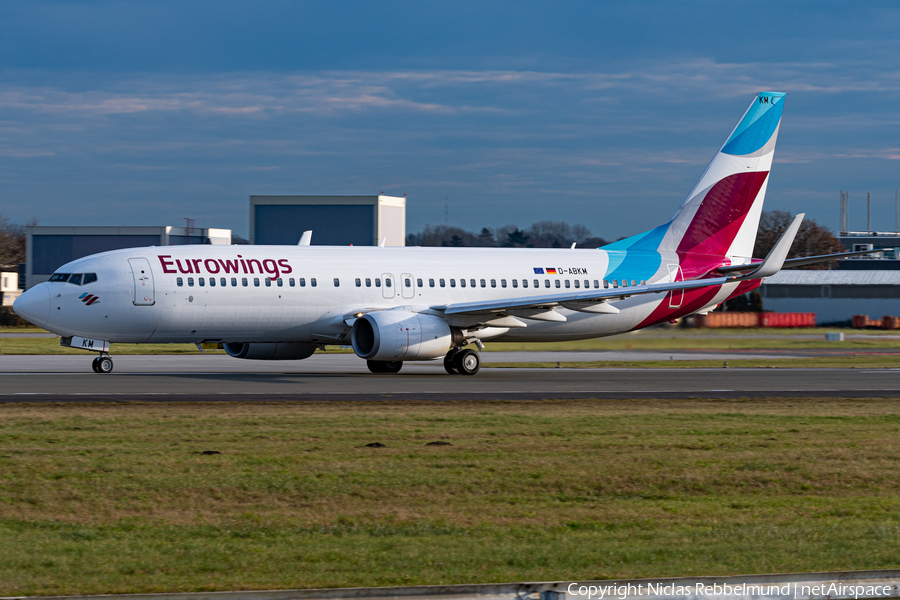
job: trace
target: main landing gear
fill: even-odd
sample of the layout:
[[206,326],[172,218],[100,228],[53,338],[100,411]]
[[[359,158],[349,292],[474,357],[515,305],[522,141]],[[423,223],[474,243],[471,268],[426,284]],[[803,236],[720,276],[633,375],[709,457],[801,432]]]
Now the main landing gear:
[[367,366],[371,373],[398,373],[401,369],[403,365],[403,361],[383,361],[367,360]]
[[108,373],[112,372],[114,365],[110,356],[101,354],[101,355],[93,359],[92,364],[92,370],[96,373]]
[[480,369],[480,357],[478,353],[471,349],[456,350],[454,349],[445,356],[444,361],[444,367],[448,374],[475,375]]

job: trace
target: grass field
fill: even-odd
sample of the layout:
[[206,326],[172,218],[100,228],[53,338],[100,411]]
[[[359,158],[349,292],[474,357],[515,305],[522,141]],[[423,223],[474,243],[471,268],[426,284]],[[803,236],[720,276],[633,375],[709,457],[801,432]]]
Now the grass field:
[[0,404],[0,595],[96,593],[481,582],[889,568],[900,564],[900,406],[892,399],[692,400],[674,401],[579,401],[452,403],[257,403],[46,405]]
[[[764,329],[673,329],[656,328],[634,333],[596,339],[566,342],[530,343],[510,343],[488,342],[485,351],[567,351],[590,350],[646,350],[667,351],[690,350],[796,350],[825,348],[836,350],[870,350],[900,348],[900,331],[864,331],[854,330],[846,332],[847,336],[869,336],[865,337],[850,337],[842,342],[829,342],[824,339],[825,329]],[[8,337],[0,339],[0,354],[12,355],[61,354],[84,354],[82,350],[60,347],[58,338],[28,338]],[[111,344],[111,354],[200,354],[194,344]],[[328,352],[352,352],[352,350],[330,346]],[[225,353],[220,350],[205,350],[204,353]]]

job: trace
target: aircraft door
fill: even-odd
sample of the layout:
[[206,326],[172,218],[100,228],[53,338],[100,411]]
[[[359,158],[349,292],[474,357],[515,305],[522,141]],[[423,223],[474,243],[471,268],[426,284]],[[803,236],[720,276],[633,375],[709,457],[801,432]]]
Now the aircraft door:
[[401,275],[401,293],[403,298],[410,299],[415,296],[415,280],[411,274],[406,273]]
[[128,260],[132,270],[134,287],[134,297],[133,304],[137,306],[151,306],[155,304],[155,298],[154,283],[149,261],[145,258],[132,258]]
[[383,284],[382,289],[384,298],[389,299],[394,298],[395,294],[396,294],[394,276],[391,274],[382,274]]
[[[684,290],[673,290],[669,292],[668,299],[668,304],[669,308],[680,308],[683,302],[684,294]],[[683,273],[680,265],[674,264],[669,264],[668,268],[671,282],[683,281]]]

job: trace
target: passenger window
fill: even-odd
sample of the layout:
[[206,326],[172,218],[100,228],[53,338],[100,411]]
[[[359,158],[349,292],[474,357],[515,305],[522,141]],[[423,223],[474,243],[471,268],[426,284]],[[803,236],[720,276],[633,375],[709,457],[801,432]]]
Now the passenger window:
[[305,278],[299,278],[299,285],[300,287],[304,287],[306,286],[306,282]]
[[465,279],[461,279],[460,282],[460,286],[461,288],[465,288],[466,286],[466,281]]
[[356,278],[355,281],[355,286],[357,287],[361,287],[362,285],[361,279],[360,278]]
[[366,278],[365,281],[366,288],[371,287],[372,281],[371,283],[371,278]]
[[334,278],[333,283],[335,288],[336,287],[340,287],[340,283],[339,278]]
[[253,281],[255,287],[259,287],[260,286],[260,282],[259,278],[254,278]]
[[445,286],[445,279],[441,278],[439,281],[439,284],[441,288],[444,288]]
[[220,286],[222,287],[226,287],[227,285],[227,279],[223,277],[221,277],[220,280]]
[[386,278],[385,281],[385,287],[389,288],[392,287],[392,281],[390,278]]
[[243,287],[247,287],[248,285],[248,278],[244,277],[246,278],[242,278],[242,285]]
[[[417,281],[417,285],[419,288],[423,287],[423,280],[420,278],[418,278]],[[433,286],[433,279],[432,281],[432,288]]]
[[645,280],[641,280],[639,284],[643,286],[648,284],[647,283]]
[[506,288],[507,286],[507,280],[505,279],[501,279],[501,286],[502,288]]
[[412,288],[411,279],[407,277],[408,278],[404,278],[404,284],[406,288]]
[[[593,287],[599,289],[600,285],[599,284],[599,280],[594,280],[593,285]],[[587,288],[587,284],[586,282],[586,286]]]
[[514,288],[518,288],[518,281],[517,279],[513,279],[512,282],[512,287]]
[[237,285],[237,278],[233,278],[235,277],[231,278],[231,285],[232,287],[236,287]]
[[[535,288],[539,288],[540,284],[539,285],[539,280],[535,279],[534,278],[533,283]],[[547,287],[549,287],[549,281],[546,282]]]
[[98,279],[97,275],[94,273],[86,273],[88,274],[84,274],[82,285],[86,285],[90,283],[96,282]]
[[450,280],[450,286],[451,288],[455,288],[456,286],[456,280],[452,278]]
[[201,287],[205,286],[205,278],[203,277],[199,277],[198,279],[198,283]]
[[606,289],[610,288],[609,281],[604,279],[603,282],[603,287]]
[[524,288],[528,288],[528,281],[527,279],[523,279],[522,282],[522,287]]
[[580,288],[580,284],[579,280],[574,280],[574,286],[577,290],[578,289]]
[[[584,280],[584,288],[586,289],[590,288],[590,284],[589,280]],[[577,285],[576,286],[577,288]]]
[[289,278],[289,286],[291,287],[295,287],[295,279],[293,278]]
[[52,282],[65,282],[69,278],[70,274],[66,273],[57,273],[52,275],[49,281]]
[[[480,282],[481,287],[484,288],[486,287],[486,283],[485,279],[481,279]],[[495,284],[494,285],[495,287]]]
[[276,281],[278,287],[283,287],[283,280],[282,278],[278,278]]
[[565,286],[568,290],[570,287],[570,280],[565,280]]
[[430,278],[429,281],[429,287],[435,287],[435,280],[432,278]]
[[556,288],[560,288],[561,287],[561,283],[559,279],[555,280],[555,286]]
[[375,278],[375,287],[381,287],[381,282],[380,278]]
[[[496,281],[495,279],[491,279],[491,286],[492,288],[496,288],[497,286]],[[504,286],[505,288],[505,285]]]
[[194,281],[193,277],[188,277],[187,280],[189,288],[194,286]]
[[636,286],[637,284],[636,280],[631,280],[631,286]]
[[544,283],[545,288],[549,288],[551,287],[550,280],[545,280],[545,285]]
[[317,281],[314,277],[310,279],[310,286],[312,287],[316,287],[317,285]]
[[183,278],[181,277],[177,277],[176,280],[176,285],[179,287],[183,287],[184,283]]
[[627,287],[628,285],[628,281],[626,280],[622,280],[621,285],[623,287]]
[[618,280],[614,280],[616,279],[612,280],[612,286],[615,290],[616,289],[619,287],[618,284]]
[[210,277],[209,281],[210,287],[215,287],[216,283],[216,279],[214,277]]
[[267,277],[264,278],[266,288],[267,287],[271,287],[271,278]]
[[69,278],[68,283],[80,286],[82,281],[82,274],[74,274]]
[[[475,279],[470,279],[470,286],[474,288],[475,286],[476,288],[476,283]],[[484,280],[482,280],[482,287],[484,287]]]

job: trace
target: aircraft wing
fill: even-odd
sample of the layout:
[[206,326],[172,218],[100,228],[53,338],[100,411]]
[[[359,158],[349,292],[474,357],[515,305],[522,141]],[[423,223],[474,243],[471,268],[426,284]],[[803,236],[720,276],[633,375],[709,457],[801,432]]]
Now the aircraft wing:
[[[853,256],[857,256],[869,254],[873,254],[880,251],[870,250],[865,250],[814,256],[794,258],[785,260],[783,268],[802,266],[827,262]],[[716,269],[722,273],[728,273],[753,270],[760,263],[752,263],[750,264],[725,266]]]
[[665,293],[673,291],[694,289],[768,277],[779,271],[784,264],[787,255],[805,214],[798,214],[782,235],[762,263],[750,265],[753,270],[749,273],[728,275],[718,277],[605,289],[597,289],[546,294],[524,297],[458,303],[431,307],[447,316],[456,315],[484,315],[484,322],[494,321],[495,313],[505,313],[511,316],[521,316],[538,320],[565,321],[564,317],[552,311],[557,306],[586,312],[605,313],[618,313],[618,309],[606,303],[640,294]]

